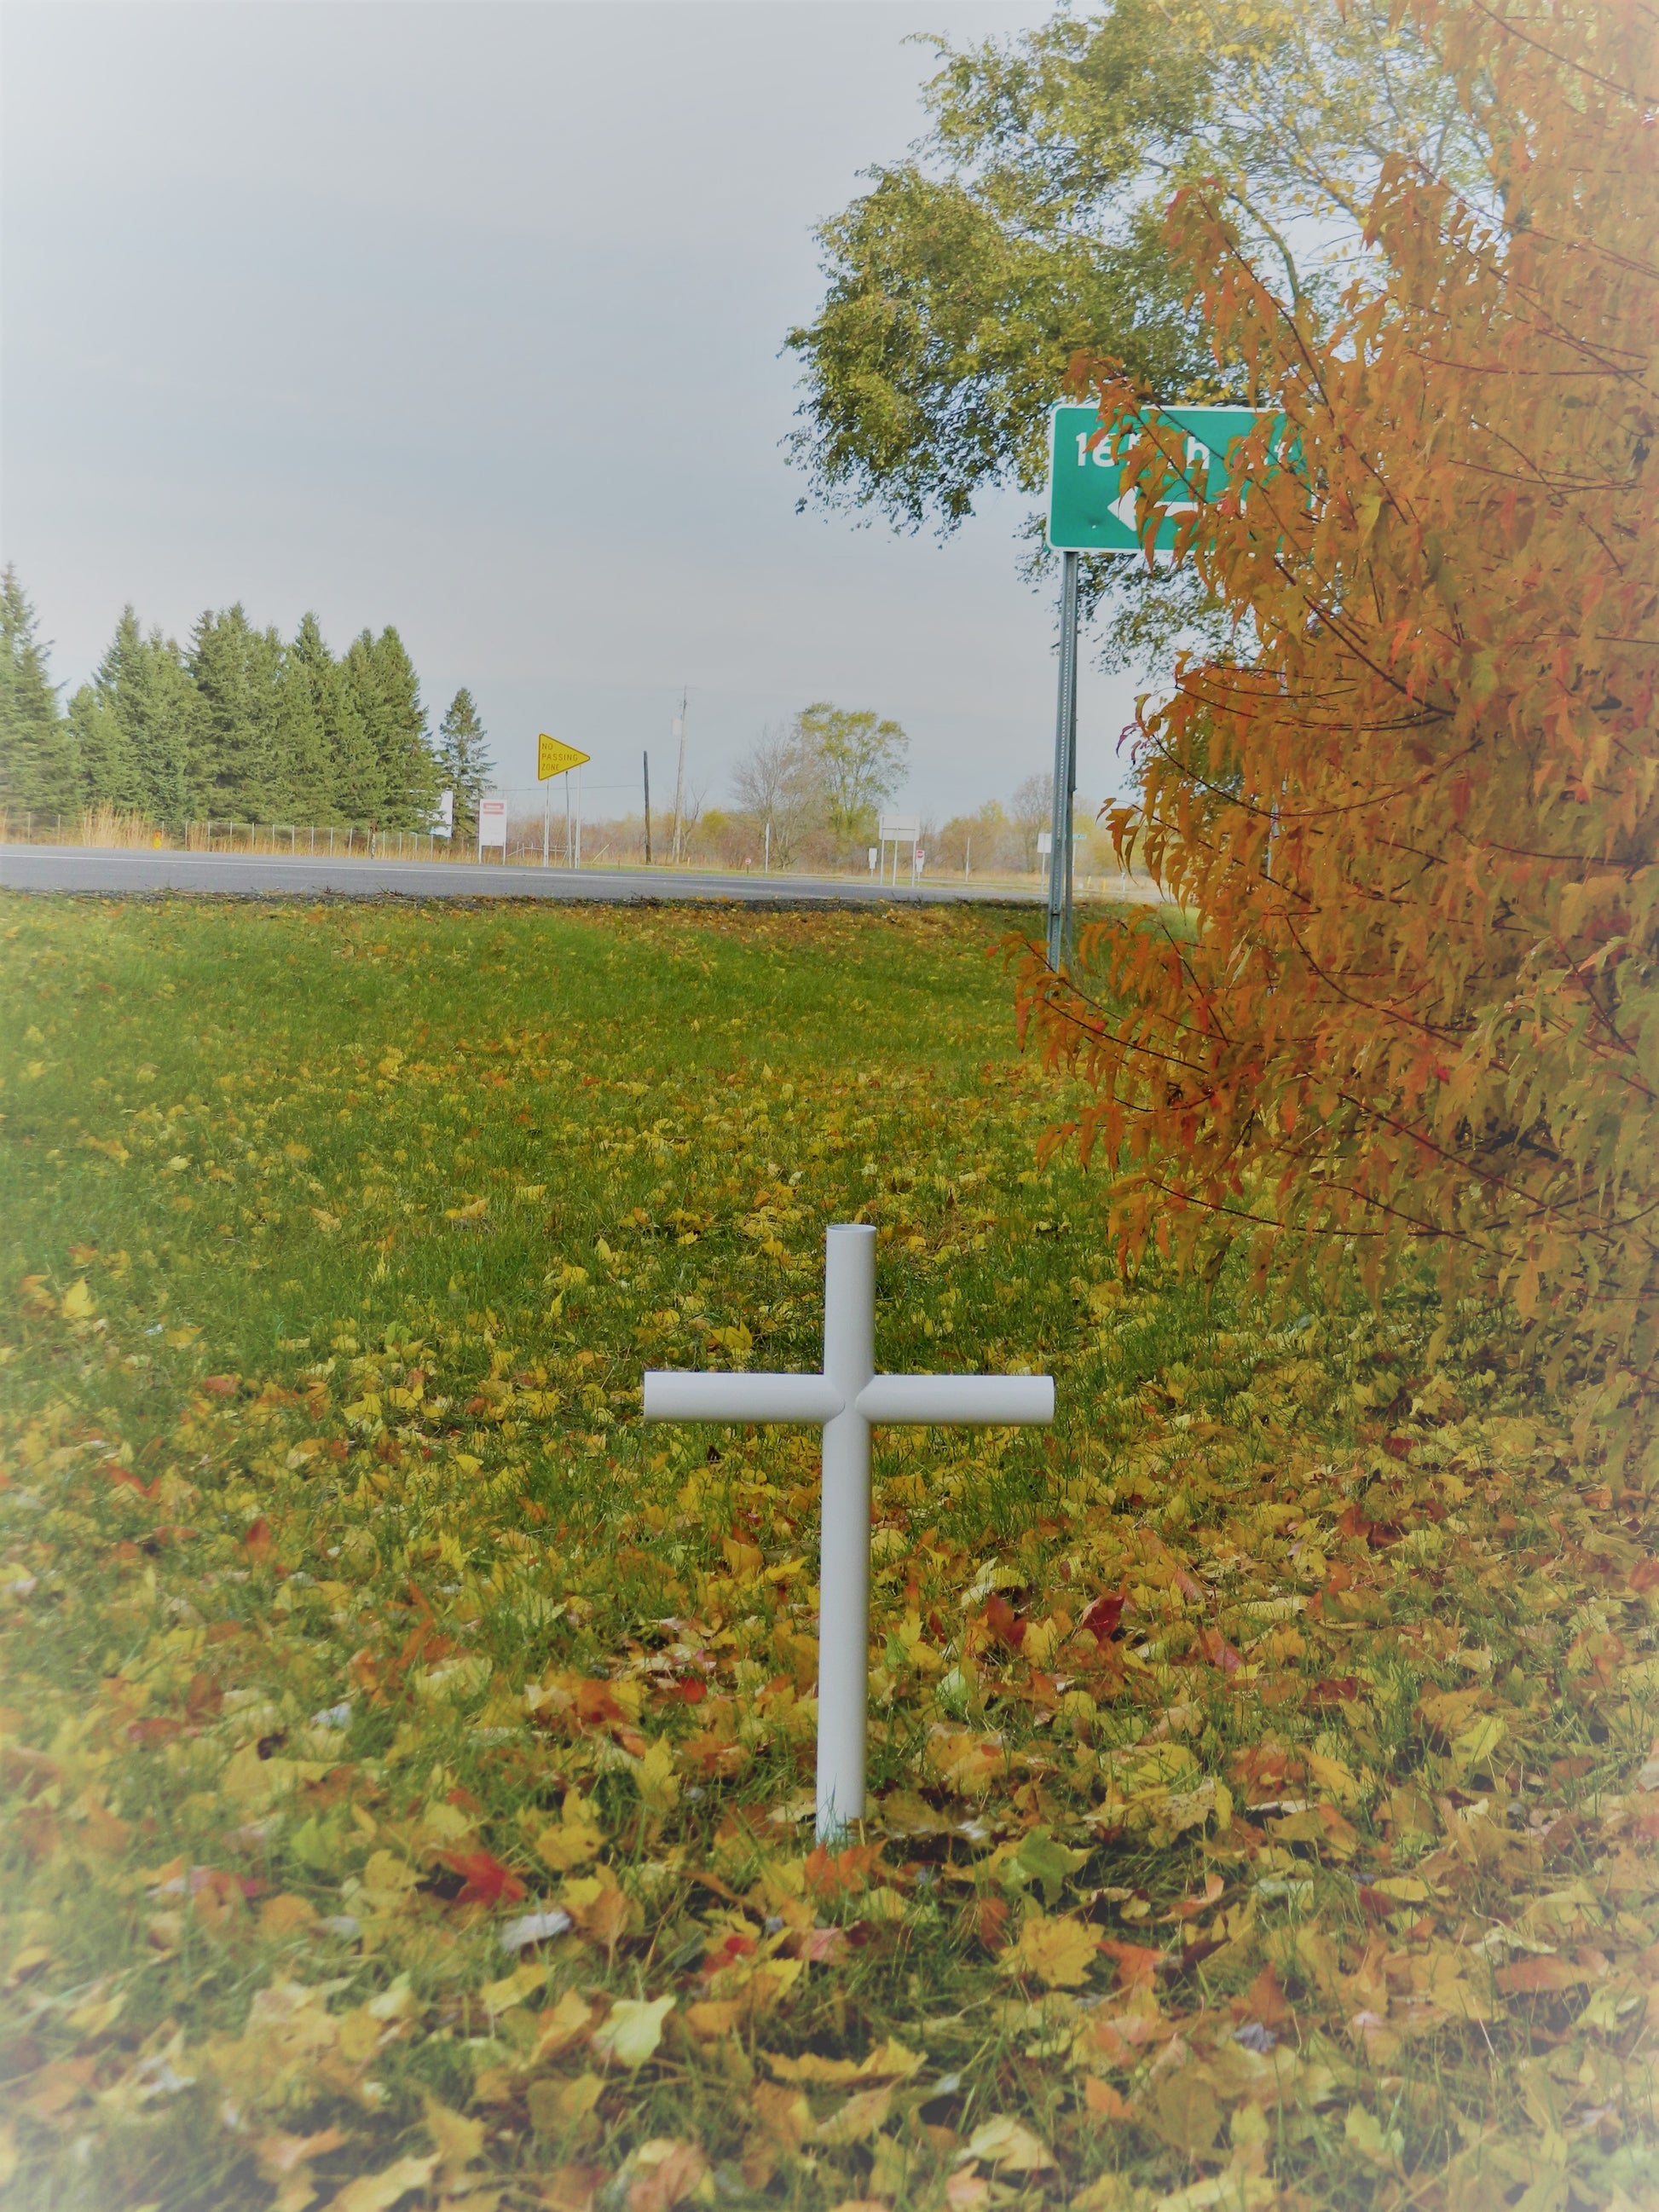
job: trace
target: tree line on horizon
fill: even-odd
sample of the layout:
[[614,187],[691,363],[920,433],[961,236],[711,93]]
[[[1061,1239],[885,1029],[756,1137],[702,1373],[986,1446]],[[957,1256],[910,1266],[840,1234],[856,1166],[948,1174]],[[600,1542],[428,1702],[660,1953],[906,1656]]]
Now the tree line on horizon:
[[[476,837],[480,799],[494,778],[486,733],[470,690],[458,690],[432,736],[415,667],[395,628],[362,631],[339,656],[331,652],[314,614],[303,616],[291,640],[252,623],[240,603],[201,615],[184,647],[125,607],[97,670],[63,705],[32,605],[13,567],[0,572],[0,818],[64,818],[106,809],[174,834],[204,821],[424,831],[432,823],[442,791],[452,790],[456,848]],[[684,809],[686,854],[718,865],[834,867],[852,864],[877,837],[878,816],[904,783],[909,739],[896,720],[819,701],[763,731],[733,769],[732,805],[705,810],[696,791]],[[925,840],[936,868],[1027,873],[1037,866],[1036,839],[1049,820],[1049,779],[1035,775],[1018,787],[1010,809],[995,800],[941,825],[929,819]],[[643,844],[643,821],[611,824],[624,845]]]
[[87,808],[131,811],[173,831],[205,819],[425,830],[444,789],[454,791],[456,836],[475,830],[478,800],[492,773],[485,732],[470,690],[458,690],[433,736],[413,663],[395,627],[362,630],[338,656],[329,648],[313,613],[303,616],[291,640],[252,623],[240,603],[201,614],[184,646],[154,626],[146,632],[129,604],[94,673],[62,705],[31,603],[10,566],[0,576],[0,809],[8,814],[76,816]]

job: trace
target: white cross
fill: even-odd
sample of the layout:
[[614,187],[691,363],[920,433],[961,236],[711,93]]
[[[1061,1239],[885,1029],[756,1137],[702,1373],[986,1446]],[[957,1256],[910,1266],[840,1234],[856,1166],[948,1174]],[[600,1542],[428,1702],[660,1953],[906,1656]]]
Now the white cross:
[[1047,1424],[1054,1419],[1054,1384],[1048,1376],[885,1376],[874,1373],[874,1270],[877,1231],[868,1225],[836,1225],[826,1231],[823,1371],[814,1375],[648,1370],[643,1376],[643,1414],[649,1420],[820,1424],[823,1428],[816,1815],[817,1838],[830,1840],[864,1816],[866,1723],[871,1432],[872,1424],[968,1425]]

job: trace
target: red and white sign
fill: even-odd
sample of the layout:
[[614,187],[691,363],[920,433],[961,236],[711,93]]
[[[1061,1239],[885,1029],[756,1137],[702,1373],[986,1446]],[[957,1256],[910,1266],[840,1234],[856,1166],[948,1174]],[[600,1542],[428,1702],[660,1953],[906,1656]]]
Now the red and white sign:
[[504,858],[507,848],[507,801],[503,799],[483,798],[480,800],[478,821],[478,845],[480,852],[489,847],[499,848]]

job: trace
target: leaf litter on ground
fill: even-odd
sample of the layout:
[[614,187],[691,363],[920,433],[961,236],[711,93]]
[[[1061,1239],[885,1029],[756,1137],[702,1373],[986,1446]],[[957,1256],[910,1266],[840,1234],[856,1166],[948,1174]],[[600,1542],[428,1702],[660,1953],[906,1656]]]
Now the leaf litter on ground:
[[[1112,1280],[1089,1243],[1089,1183],[1033,1158],[1056,1088],[1015,1056],[983,924],[963,916],[526,915],[10,902],[7,988],[42,1040],[3,1068],[10,1275],[0,1555],[7,2085],[0,2175],[27,2205],[668,2207],[684,2203],[906,2205],[1626,2207],[1652,2201],[1659,1972],[1659,1660],[1650,1503],[1577,1462],[1504,1317],[1401,1291],[1384,1307],[1277,1316],[1233,1290]],[[816,1441],[787,1431],[646,1433],[633,1419],[644,1364],[815,1364],[823,1224],[860,1217],[879,1225],[884,1356],[892,1365],[1054,1366],[1063,1413],[1055,1433],[883,1439],[873,1529],[872,1817],[845,1850],[811,1845]]]

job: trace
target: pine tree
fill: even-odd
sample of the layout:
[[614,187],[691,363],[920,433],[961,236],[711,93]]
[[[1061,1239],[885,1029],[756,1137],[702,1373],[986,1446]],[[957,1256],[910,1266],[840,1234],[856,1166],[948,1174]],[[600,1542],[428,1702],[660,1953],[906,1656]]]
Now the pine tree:
[[198,753],[202,704],[179,644],[156,627],[141,636],[135,618],[129,634],[125,616],[105,667],[112,670],[115,708],[128,734],[137,767],[141,806],[150,817],[179,832],[196,812],[191,764]]
[[60,714],[56,690],[47,672],[46,649],[35,636],[36,613],[9,564],[0,575],[0,804],[11,814],[74,814],[81,803],[73,730]]
[[121,724],[112,702],[101,696],[94,683],[83,684],[72,696],[65,716],[75,745],[81,803],[88,806],[109,805],[122,809],[137,805],[137,769]]
[[137,660],[145,648],[135,612],[130,603],[124,610],[113,639],[91,682],[80,687],[71,701],[68,714],[76,735],[82,800],[89,805],[108,805],[122,808],[142,807],[146,795],[131,713]]
[[378,752],[368,717],[378,713],[378,700],[361,666],[352,669],[349,651],[337,667],[336,678],[331,689],[328,732],[335,801],[343,821],[360,825],[376,823],[384,818],[386,793]]
[[316,615],[308,611],[302,617],[294,641],[283,651],[278,680],[277,732],[283,811],[293,823],[313,825],[334,824],[346,819],[337,803],[331,734],[337,724],[341,672],[322,636]]
[[204,612],[193,634],[188,666],[201,702],[193,777],[204,813],[216,818],[270,821],[280,781],[276,718],[281,644],[275,630],[255,631],[240,603],[220,613]]
[[487,736],[470,691],[465,686],[457,691],[441,724],[436,767],[440,789],[451,788],[454,794],[453,837],[457,844],[477,837],[479,802],[495,768],[487,750]]
[[381,798],[380,818],[384,827],[405,830],[423,827],[431,816],[438,788],[436,769],[416,671],[397,630],[388,625],[377,639],[366,629],[348,650],[343,665],[378,763]]

